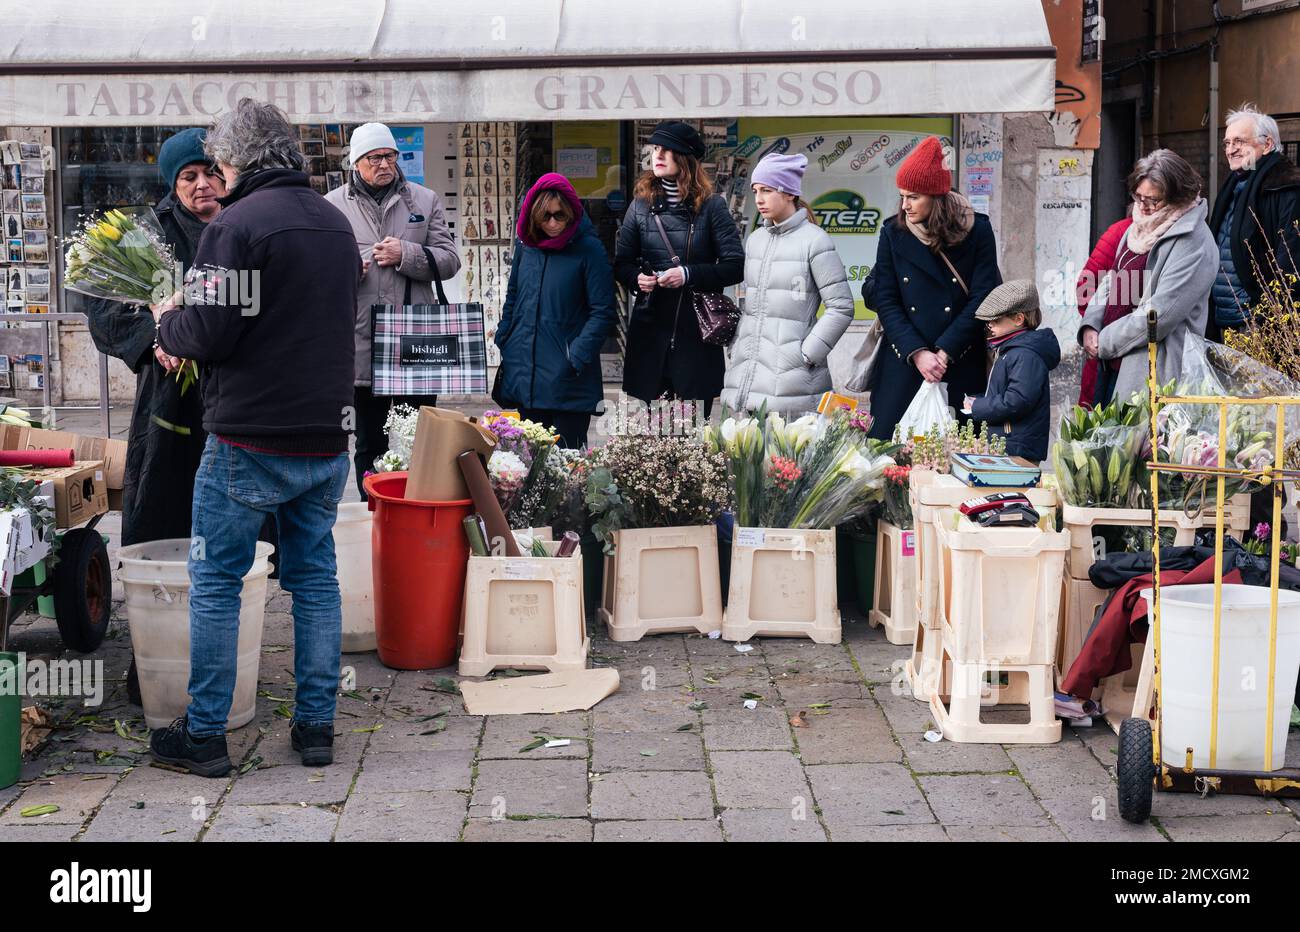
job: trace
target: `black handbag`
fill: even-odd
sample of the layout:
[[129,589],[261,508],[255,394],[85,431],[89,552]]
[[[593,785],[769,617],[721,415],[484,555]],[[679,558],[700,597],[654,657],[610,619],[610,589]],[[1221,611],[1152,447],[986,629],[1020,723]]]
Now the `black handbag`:
[[[696,291],[690,288],[692,306],[702,339],[705,343],[722,346],[729,345],[735,335],[740,319],[740,310],[730,298],[721,293]],[[658,212],[652,215],[674,265],[681,266],[682,262],[674,252]],[[687,254],[688,260],[693,234],[693,220],[688,229]],[[679,295],[678,310],[684,296]]]

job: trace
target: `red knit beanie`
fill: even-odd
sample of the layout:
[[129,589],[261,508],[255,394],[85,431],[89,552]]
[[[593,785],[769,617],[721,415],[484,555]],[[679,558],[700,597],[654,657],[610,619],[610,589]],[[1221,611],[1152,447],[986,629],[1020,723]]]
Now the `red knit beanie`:
[[944,157],[941,143],[938,137],[931,136],[922,141],[907,157],[900,165],[896,175],[896,185],[900,189],[919,194],[938,196],[946,194],[952,189],[952,179],[950,171],[943,164]]

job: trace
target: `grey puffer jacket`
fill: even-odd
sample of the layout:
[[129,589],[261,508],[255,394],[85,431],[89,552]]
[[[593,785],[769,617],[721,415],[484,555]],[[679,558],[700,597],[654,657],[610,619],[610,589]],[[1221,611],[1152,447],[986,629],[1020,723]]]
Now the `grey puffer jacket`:
[[[842,263],[829,236],[800,209],[778,225],[765,221],[745,242],[745,299],[743,313],[731,348],[721,401],[730,410],[755,411],[766,402],[768,410],[792,416],[815,410],[821,395],[833,387],[826,357],[853,320],[854,301]],[[817,310],[824,301],[826,312],[818,321]]]

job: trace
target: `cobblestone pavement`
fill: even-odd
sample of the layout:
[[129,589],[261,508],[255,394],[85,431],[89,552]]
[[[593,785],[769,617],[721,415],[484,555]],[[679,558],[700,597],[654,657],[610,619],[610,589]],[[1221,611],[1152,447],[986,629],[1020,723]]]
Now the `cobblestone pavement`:
[[[1300,802],[1241,796],[1157,795],[1152,823],[1135,827],[1118,818],[1113,773],[1118,741],[1108,728],[1066,729],[1060,744],[1045,746],[930,743],[922,735],[933,726],[927,706],[910,698],[896,672],[909,649],[892,645],[853,613],[845,613],[844,644],[824,647],[801,639],[755,639],[752,652],[700,636],[662,635],[617,645],[593,629],[592,663],[618,668],[622,688],[587,713],[484,717],[467,715],[458,695],[442,691],[455,670],[403,672],[383,668],[374,653],[343,656],[356,681],[339,700],[334,765],[317,770],[304,768],[289,748],[287,717],[293,695],[290,598],[272,581],[264,633],[256,717],[228,738],[237,773],[213,781],[150,766],[141,710],[127,703],[124,680],[131,649],[118,584],[111,632],[93,658],[103,660],[109,685],[103,706],[86,710],[67,700],[53,706],[63,724],[23,771],[21,784],[0,791],[0,841],[23,840],[744,840],[1169,840],[1300,841]],[[34,657],[66,656],[54,622],[27,614],[13,628],[10,647]],[[119,516],[111,513],[101,523],[115,560]],[[541,735],[570,739],[568,746],[523,750]],[[23,818],[22,809],[47,803],[60,806],[53,814]],[[1290,730],[1288,756],[1300,762],[1300,730]],[[84,429],[92,415],[80,413],[65,429]],[[743,707],[746,695],[759,696],[752,711]]]
[[[622,688],[588,713],[471,717],[443,678],[455,670],[402,672],[385,669],[373,653],[344,656],[356,686],[339,697],[335,764],[316,770],[302,767],[289,748],[286,700],[293,696],[290,598],[273,586],[266,617],[256,718],[228,738],[238,774],[212,781],[149,766],[141,710],[126,703],[124,678],[131,650],[119,603],[110,637],[94,656],[104,661],[110,688],[102,707],[82,710],[67,699],[55,710],[64,723],[23,771],[23,783],[0,792],[0,841],[29,840],[720,840],[1300,840],[1299,804],[1255,797],[1157,795],[1153,823],[1133,827],[1117,817],[1113,776],[1117,738],[1106,728],[1068,730],[1057,746],[1003,746],[928,742],[929,708],[897,690],[896,664],[906,653],[860,621],[846,621],[844,644],[829,647],[792,639],[757,639],[749,653],[701,636],[664,635],[625,645],[594,639],[592,662],[618,668]],[[27,616],[15,626],[11,643],[31,656],[55,656],[62,646],[52,621]],[[570,739],[567,747],[524,749],[540,735]],[[60,807],[50,815],[23,818],[22,809],[50,802]],[[1300,760],[1300,732],[1291,730],[1290,754]],[[760,696],[753,710],[743,708],[745,696]]]

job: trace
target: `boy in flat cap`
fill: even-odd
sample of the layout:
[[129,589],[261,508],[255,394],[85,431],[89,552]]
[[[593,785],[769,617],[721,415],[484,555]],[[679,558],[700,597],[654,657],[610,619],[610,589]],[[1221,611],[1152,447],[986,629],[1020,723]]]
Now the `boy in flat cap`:
[[976,318],[984,322],[994,359],[986,393],[976,398],[967,395],[965,408],[973,419],[987,421],[992,433],[1006,438],[1008,455],[1039,462],[1047,458],[1051,407],[1049,374],[1061,362],[1058,339],[1051,330],[1038,331],[1042,319],[1037,289],[1031,280],[1015,280],[1000,285],[993,289],[977,310]]

